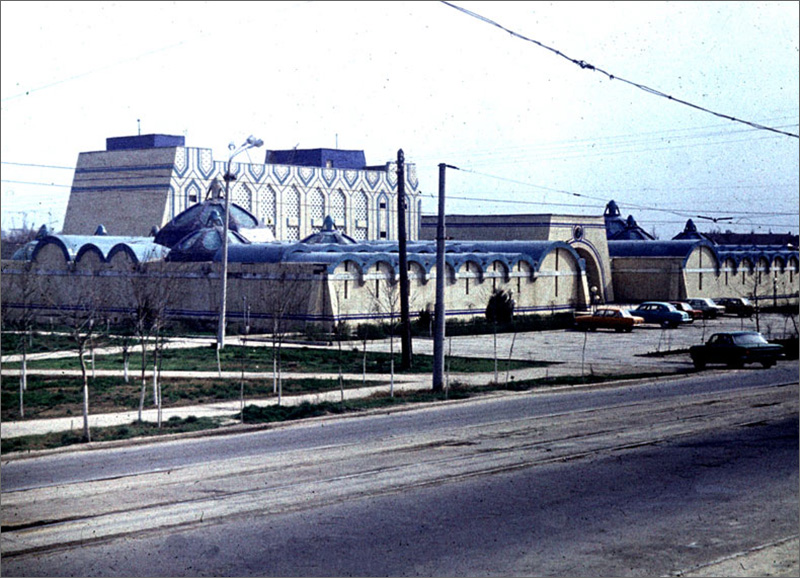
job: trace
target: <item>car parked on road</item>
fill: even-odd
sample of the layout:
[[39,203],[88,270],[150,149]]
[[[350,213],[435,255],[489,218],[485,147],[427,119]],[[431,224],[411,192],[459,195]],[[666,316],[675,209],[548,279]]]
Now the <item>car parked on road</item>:
[[740,297],[717,298],[714,301],[725,308],[725,313],[738,316],[739,317],[751,317],[755,311],[755,307],[749,299]]
[[692,298],[685,301],[694,308],[702,311],[704,319],[714,319],[721,316],[725,313],[725,307],[719,305],[709,298]]
[[599,307],[595,312],[581,315],[576,315],[574,322],[577,329],[585,331],[595,331],[600,328],[605,329],[612,329],[618,332],[631,332],[635,326],[644,323],[644,319],[640,317],[632,315],[626,310],[616,307],[606,307]]
[[740,368],[749,363],[759,363],[765,368],[773,367],[776,361],[784,356],[782,345],[769,343],[757,330],[714,333],[705,344],[690,347],[689,352],[695,368],[702,369],[708,364],[723,364],[735,368]]
[[640,317],[644,319],[644,323],[657,324],[665,328],[675,328],[682,324],[691,322],[689,314],[678,310],[670,303],[657,301],[642,302],[636,309],[628,310],[632,315]]
[[692,323],[694,320],[703,318],[703,313],[700,309],[695,309],[685,302],[679,301],[677,302],[670,302],[674,307],[680,311],[683,311],[689,314],[690,318],[691,318],[689,322]]

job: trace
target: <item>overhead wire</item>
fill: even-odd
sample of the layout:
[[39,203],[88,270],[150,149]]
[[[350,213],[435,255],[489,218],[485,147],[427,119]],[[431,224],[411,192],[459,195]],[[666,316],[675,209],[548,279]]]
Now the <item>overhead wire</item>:
[[750,126],[759,130],[765,130],[786,136],[800,139],[800,134],[790,133],[782,130],[714,111],[679,98],[672,96],[652,87],[617,76],[583,60],[574,59],[560,51],[537,40],[528,37],[506,27],[493,20],[465,8],[456,5],[446,0],[441,0],[442,3],[456,10],[500,29],[514,37],[534,44],[551,52],[561,57],[585,70],[595,71],[605,76],[611,80],[617,80],[646,92],[715,116],[721,118]]

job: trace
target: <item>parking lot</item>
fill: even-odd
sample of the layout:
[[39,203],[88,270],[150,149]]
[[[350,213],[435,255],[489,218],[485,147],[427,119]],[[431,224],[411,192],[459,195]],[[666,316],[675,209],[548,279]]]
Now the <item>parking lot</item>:
[[[717,331],[757,330],[756,318],[742,318],[726,316],[717,319],[698,320],[674,329],[663,329],[656,325],[637,326],[631,333],[618,333],[611,330],[599,330],[595,332],[585,332],[573,330],[560,330],[496,335],[498,359],[512,359],[543,361],[553,363],[549,367],[525,372],[527,378],[531,372],[538,375],[623,374],[659,371],[670,373],[692,368],[688,352],[657,356],[648,354],[686,351],[690,346],[702,343]],[[445,350],[447,355],[470,357],[493,357],[494,340],[492,335],[446,337]],[[767,339],[788,337],[796,332],[792,319],[782,314],[760,314],[757,327]],[[414,342],[414,353],[432,354],[432,340],[416,338]],[[380,349],[386,348],[387,344],[382,342]]]

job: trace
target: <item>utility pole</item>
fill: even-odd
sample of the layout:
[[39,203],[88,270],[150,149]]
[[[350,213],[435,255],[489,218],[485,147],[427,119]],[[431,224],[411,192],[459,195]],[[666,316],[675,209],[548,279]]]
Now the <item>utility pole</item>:
[[433,367],[433,391],[442,391],[444,380],[444,354],[446,309],[445,304],[445,282],[446,274],[445,251],[445,174],[447,168],[459,170],[458,167],[439,163],[439,190],[436,241],[436,290],[434,316],[434,339],[433,348],[434,352]]
[[445,309],[444,296],[445,248],[445,177],[446,167],[445,163],[439,163],[439,174],[438,211],[436,237],[436,274],[434,320],[433,362],[432,387],[434,392],[443,390],[444,374]]
[[397,155],[397,170],[398,204],[397,208],[398,224],[399,270],[401,317],[401,335],[402,355],[401,368],[408,370],[412,364],[412,346],[409,307],[409,293],[406,236],[405,175],[403,150],[399,149]]

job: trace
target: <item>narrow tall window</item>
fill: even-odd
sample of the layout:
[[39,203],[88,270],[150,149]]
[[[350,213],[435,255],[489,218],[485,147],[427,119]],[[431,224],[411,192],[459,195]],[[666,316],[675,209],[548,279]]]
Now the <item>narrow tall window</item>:
[[555,297],[558,297],[559,293],[559,277],[560,273],[559,268],[559,254],[560,250],[556,248],[555,255]]
[[702,250],[699,254],[699,263],[698,284],[698,288],[701,292],[703,287],[702,288],[703,275],[702,268],[703,264],[702,259],[703,255]]

